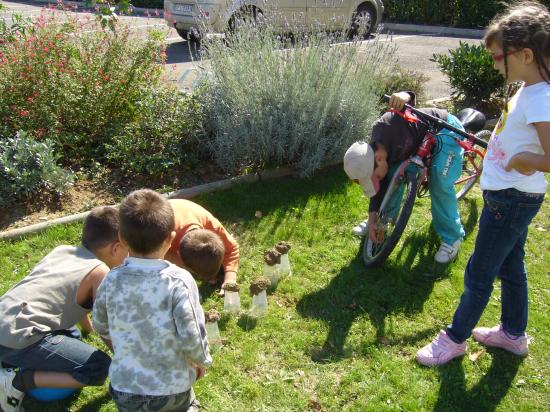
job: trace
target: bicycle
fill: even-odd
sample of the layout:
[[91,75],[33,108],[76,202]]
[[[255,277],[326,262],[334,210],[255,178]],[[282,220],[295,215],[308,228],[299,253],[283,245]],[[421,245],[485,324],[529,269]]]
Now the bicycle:
[[[401,163],[392,177],[378,212],[378,229],[384,231],[384,241],[375,244],[366,234],[361,245],[363,260],[366,267],[376,266],[384,262],[389,256],[397,244],[411,215],[416,197],[425,197],[429,192],[429,172],[433,151],[439,138],[453,138],[464,150],[462,174],[455,183],[457,200],[463,198],[466,194],[475,184],[481,174],[483,157],[488,144],[489,131],[481,130],[485,123],[485,115],[473,109],[466,109],[460,112],[457,117],[468,132],[456,128],[443,120],[422,112],[407,104],[404,109],[405,113],[404,118],[408,121],[421,122],[427,126],[427,131],[417,152]],[[462,136],[465,140],[461,140],[450,135],[436,136],[443,128]],[[385,95],[384,99],[389,101],[389,96]],[[403,115],[403,113],[392,110],[397,113]],[[475,147],[479,146],[483,151]]]

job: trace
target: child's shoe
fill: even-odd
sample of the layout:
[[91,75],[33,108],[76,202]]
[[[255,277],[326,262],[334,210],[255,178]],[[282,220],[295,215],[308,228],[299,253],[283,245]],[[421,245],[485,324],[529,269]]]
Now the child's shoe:
[[22,404],[24,393],[14,388],[12,384],[16,372],[10,368],[0,368],[0,411],[5,412],[23,412]]
[[352,228],[352,232],[355,236],[362,237],[366,236],[368,233],[368,219],[355,226]]
[[461,245],[462,241],[460,239],[456,241],[451,245],[446,243],[442,243],[438,251],[435,255],[435,262],[442,264],[446,264],[453,260],[457,255]]
[[421,365],[428,366],[435,366],[444,364],[456,357],[464,355],[467,350],[467,344],[465,343],[458,344],[452,341],[448,336],[446,332],[442,330],[436,338],[429,344],[419,350],[416,355],[416,359]]
[[506,332],[502,327],[502,325],[499,325],[492,328],[479,327],[474,329],[472,333],[474,339],[478,342],[486,346],[497,347],[504,349],[516,355],[523,356],[527,355],[528,351],[528,346],[530,342],[530,338],[524,332],[524,336],[513,337]]

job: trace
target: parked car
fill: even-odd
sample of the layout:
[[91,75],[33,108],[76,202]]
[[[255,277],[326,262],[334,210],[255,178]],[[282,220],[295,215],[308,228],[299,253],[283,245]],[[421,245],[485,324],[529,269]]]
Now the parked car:
[[366,37],[378,26],[382,18],[384,7],[381,0],[279,0],[275,1],[257,0],[164,0],[165,19],[169,27],[174,27],[180,36],[186,40],[188,36],[199,37],[205,32],[201,27],[209,27],[214,32],[223,33],[235,29],[239,19],[245,18],[256,20],[261,16],[278,26],[291,31],[293,27],[314,27],[319,25],[328,27],[335,30],[349,28],[349,35],[353,36],[360,32]]

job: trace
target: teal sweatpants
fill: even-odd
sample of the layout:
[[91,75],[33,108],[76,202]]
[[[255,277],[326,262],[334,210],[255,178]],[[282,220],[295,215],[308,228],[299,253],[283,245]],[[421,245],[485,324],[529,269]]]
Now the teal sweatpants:
[[[438,142],[434,149],[435,156],[433,157],[430,172],[430,183],[429,187],[431,202],[432,221],[435,231],[444,243],[451,244],[464,237],[465,233],[460,219],[454,185],[455,181],[460,177],[462,169],[463,150],[450,136],[462,139],[459,135],[444,128],[438,135]],[[388,215],[397,214],[400,201],[403,196],[404,187],[402,184],[393,194],[387,207]],[[464,131],[463,127],[455,116],[448,114],[447,123]],[[399,165],[393,165],[389,171],[390,179],[396,171]]]
[[[464,151],[450,136],[452,136],[462,139],[459,135],[444,128],[438,135],[438,142],[434,152],[436,154],[432,160],[430,172],[430,183],[429,187],[431,200],[431,209],[434,229],[443,242],[452,245],[455,241],[463,238],[465,234],[460,218],[454,185],[455,181],[460,177],[462,170],[463,157]],[[447,122],[458,129],[464,130],[463,126],[455,116],[448,114]]]

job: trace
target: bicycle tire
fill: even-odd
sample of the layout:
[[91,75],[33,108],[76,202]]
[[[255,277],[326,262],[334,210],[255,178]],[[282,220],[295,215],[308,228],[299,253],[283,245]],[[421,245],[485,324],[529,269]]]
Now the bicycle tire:
[[[465,196],[472,188],[479,179],[483,166],[483,160],[481,157],[474,153],[472,158],[468,158],[465,155],[463,162],[461,175],[455,184],[457,201],[465,197]],[[475,134],[475,144],[481,147],[484,152],[487,147],[488,141],[491,135],[491,132],[487,130],[483,130]],[[475,167],[470,163],[474,161]]]
[[[373,256],[372,251],[373,244],[368,235],[364,237],[361,246],[363,261],[367,268],[377,266],[383,263],[389,256],[397,244],[409,220],[414,204],[416,198],[418,182],[418,174],[405,173],[403,182],[405,189],[400,202],[398,214],[393,226],[393,230],[390,235],[386,237],[384,241],[376,248],[376,252]],[[384,210],[379,210],[379,219],[384,221]],[[392,224],[389,221],[387,225]]]

